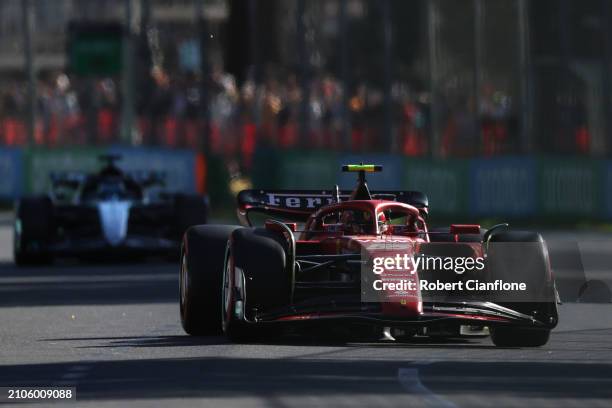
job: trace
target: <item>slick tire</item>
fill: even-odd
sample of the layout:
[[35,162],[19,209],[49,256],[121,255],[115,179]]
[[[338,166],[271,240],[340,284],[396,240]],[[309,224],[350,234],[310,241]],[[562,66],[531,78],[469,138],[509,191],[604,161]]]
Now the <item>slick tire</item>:
[[240,227],[224,225],[202,225],[191,227],[185,232],[181,249],[179,287],[180,313],[182,326],[186,333],[196,336],[205,335],[220,335],[222,330],[221,321],[221,297],[222,279],[227,242],[233,231]]
[[[223,326],[224,332],[229,339],[234,342],[258,342],[270,340],[279,333],[273,323],[266,325],[246,322],[251,319],[254,311],[266,312],[275,308],[288,305],[290,300],[290,281],[286,268],[286,244],[283,237],[276,233],[260,228],[243,228],[235,231],[232,235],[230,248],[227,256],[223,295],[224,319]],[[242,301],[243,317],[236,316],[236,309],[237,301]],[[242,282],[235,282],[236,278],[243,276]]]
[[[532,317],[543,323],[555,325],[558,320],[554,282],[550,273],[546,245],[540,234],[526,231],[502,231],[492,235],[488,243],[487,256],[487,267],[489,275],[488,281],[494,281],[498,279],[508,282],[524,282],[528,288],[527,292],[514,294],[511,298],[506,298],[506,293],[500,298],[493,298],[492,301],[500,305]],[[550,328],[541,328],[501,326],[491,328],[491,336],[495,345],[506,347],[538,347],[547,343],[550,333]]]
[[54,228],[53,221],[53,205],[49,197],[43,196],[39,197],[34,197],[24,198],[19,201],[16,207],[16,213],[14,229],[14,257],[15,263],[19,266],[34,265],[46,265],[51,263],[53,259],[47,247],[52,240]]
[[487,267],[490,281],[500,280],[514,282],[524,282],[528,289],[525,293],[518,293],[513,296],[514,300],[529,304],[534,302],[539,304],[543,301],[554,301],[554,288],[547,283],[553,284],[549,275],[548,254],[544,240],[540,234],[526,231],[505,231],[492,234],[487,244]]

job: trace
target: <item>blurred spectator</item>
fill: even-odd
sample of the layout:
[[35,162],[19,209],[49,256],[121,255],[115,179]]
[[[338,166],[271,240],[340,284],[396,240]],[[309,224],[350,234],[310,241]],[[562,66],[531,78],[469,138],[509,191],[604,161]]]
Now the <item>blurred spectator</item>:
[[[213,65],[207,79],[192,71],[170,72],[159,66],[154,67],[147,78],[140,78],[136,101],[136,126],[139,136],[135,142],[149,145],[200,149],[207,145],[213,153],[230,157],[237,157],[245,168],[250,168],[256,147],[328,149],[358,152],[389,151],[390,147],[383,143],[385,114],[384,93],[377,85],[358,80],[351,89],[344,90],[341,82],[329,72],[314,73],[309,82],[307,112],[308,134],[301,138],[300,123],[304,90],[295,73],[268,69],[262,81],[245,80],[240,87],[233,76],[223,71],[220,65]],[[484,85],[478,108],[473,97],[461,95],[450,79],[446,90],[437,98],[442,122],[440,146],[430,145],[430,96],[428,92],[418,91],[409,79],[401,79],[392,84],[393,139],[400,153],[412,157],[427,156],[436,148],[444,156],[498,155],[512,151],[512,138],[516,134],[512,102],[509,96],[491,85]],[[44,74],[38,86],[37,119],[34,143],[38,145],[55,146],[91,144],[106,145],[118,142],[121,101],[117,78],[75,79],[63,72]],[[4,145],[23,145],[27,142],[25,121],[26,115],[24,83],[14,82],[0,91],[0,142]],[[559,130],[559,139],[583,152],[589,149],[589,134],[585,125],[571,130]],[[575,103],[564,103],[569,116],[583,116]],[[349,146],[341,137],[345,121],[349,123]],[[345,91],[347,94],[347,121],[342,116]],[[202,100],[202,87],[207,85],[207,102]],[[204,143],[205,134],[210,138]]]

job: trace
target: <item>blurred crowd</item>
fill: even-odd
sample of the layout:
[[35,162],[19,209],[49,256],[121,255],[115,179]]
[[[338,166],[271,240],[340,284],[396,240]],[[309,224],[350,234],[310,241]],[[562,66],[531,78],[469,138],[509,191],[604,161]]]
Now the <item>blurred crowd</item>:
[[[304,87],[295,74],[265,75],[265,79],[258,82],[246,80],[239,86],[232,75],[214,67],[206,87],[196,74],[169,75],[160,69],[154,69],[150,76],[137,82],[134,104],[134,126],[130,135],[121,134],[121,82],[114,78],[92,79],[72,78],[64,73],[49,73],[41,77],[37,85],[36,107],[37,111],[33,144],[43,146],[105,145],[122,143],[157,146],[203,148],[206,139],[208,149],[216,154],[240,156],[247,167],[257,146],[268,146],[284,149],[294,148],[343,150],[352,152],[393,151],[409,156],[425,156],[431,153],[431,98],[428,91],[416,90],[407,82],[395,81],[387,105],[382,87],[364,82],[357,83],[347,95],[343,94],[342,82],[330,74],[315,75]],[[492,155],[511,152],[518,131],[511,98],[491,87],[485,89],[479,101],[478,115],[474,98],[464,98],[441,95],[437,115],[440,122],[438,148],[442,156]],[[0,145],[19,146],[28,144],[26,120],[27,101],[25,84],[18,82],[0,88]],[[390,136],[384,120],[388,119],[386,105],[391,106],[390,118],[392,123]],[[208,100],[208,111],[202,104],[203,97]],[[209,126],[204,126],[207,115]]]

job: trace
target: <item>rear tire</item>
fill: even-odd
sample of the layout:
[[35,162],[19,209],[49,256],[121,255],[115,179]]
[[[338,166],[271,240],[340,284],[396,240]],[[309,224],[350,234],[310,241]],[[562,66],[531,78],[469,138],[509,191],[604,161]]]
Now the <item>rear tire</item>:
[[490,327],[491,334],[491,338],[496,347],[539,347],[544,345],[548,342],[550,335],[550,330],[546,329],[533,329],[510,327]]
[[16,207],[15,223],[14,228],[14,258],[16,265],[20,266],[33,265],[46,265],[52,263],[53,259],[48,247],[52,240],[54,228],[53,219],[53,205],[50,198],[46,196],[34,197],[24,198],[19,201]]
[[179,284],[180,308],[180,314],[182,326],[186,333],[193,335],[221,335],[221,293],[223,269],[227,244],[229,238],[232,232],[239,227],[223,225],[192,226],[185,233],[181,250],[181,264]]

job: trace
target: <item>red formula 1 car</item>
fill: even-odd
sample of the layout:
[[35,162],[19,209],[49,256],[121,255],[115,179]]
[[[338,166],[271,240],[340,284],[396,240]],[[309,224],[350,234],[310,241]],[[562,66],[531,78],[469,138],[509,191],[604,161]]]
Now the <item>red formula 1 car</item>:
[[[490,333],[494,344],[501,346],[540,346],[545,344],[558,321],[556,291],[545,242],[538,233],[509,230],[506,223],[485,231],[477,225],[454,225],[430,230],[427,226],[428,200],[424,193],[409,191],[383,192],[370,191],[365,179],[366,172],[383,170],[379,165],[347,165],[342,170],[358,172],[358,183],[353,192],[329,191],[280,191],[244,190],[238,196],[238,214],[243,226],[209,225],[192,227],[185,233],[182,248],[180,280],[180,312],[183,327],[188,334],[200,335],[224,333],[233,341],[256,341],[289,327],[321,327],[353,333],[378,332],[399,340],[416,336],[430,336]],[[251,220],[256,212],[267,217],[263,227],[251,227]]]

